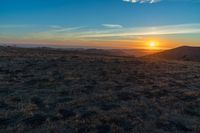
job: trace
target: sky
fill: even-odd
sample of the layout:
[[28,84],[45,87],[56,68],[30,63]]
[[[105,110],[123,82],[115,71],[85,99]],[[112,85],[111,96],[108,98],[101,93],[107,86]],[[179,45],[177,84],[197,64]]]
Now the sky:
[[149,42],[156,42],[158,49],[172,48],[184,45],[196,46],[200,46],[200,0],[0,0],[0,44],[13,44],[27,46],[47,46],[70,47],[93,48],[146,48]]

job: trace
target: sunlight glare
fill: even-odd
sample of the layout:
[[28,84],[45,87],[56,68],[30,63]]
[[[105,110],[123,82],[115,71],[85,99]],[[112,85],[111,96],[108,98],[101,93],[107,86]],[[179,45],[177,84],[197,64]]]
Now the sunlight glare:
[[152,42],[149,43],[149,46],[153,48],[154,47],[156,46],[156,43],[152,41]]

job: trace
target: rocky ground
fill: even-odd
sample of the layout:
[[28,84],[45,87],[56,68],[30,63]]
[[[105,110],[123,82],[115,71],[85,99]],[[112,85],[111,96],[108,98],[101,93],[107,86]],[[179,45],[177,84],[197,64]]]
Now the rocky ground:
[[16,133],[45,133],[43,132],[61,133],[130,133],[200,133],[200,63],[190,62],[161,60],[153,58],[147,59],[117,57],[81,54],[70,52],[47,50],[49,49],[38,49],[29,50],[12,48],[0,50],[0,132],[5,133],[15,132]]

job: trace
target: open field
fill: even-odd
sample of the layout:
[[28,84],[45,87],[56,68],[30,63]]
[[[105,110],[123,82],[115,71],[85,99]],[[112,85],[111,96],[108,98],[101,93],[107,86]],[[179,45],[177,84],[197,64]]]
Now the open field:
[[42,133],[46,132],[59,133],[107,133],[111,132],[116,133],[173,133],[200,133],[200,62],[175,61],[163,60],[154,58],[144,59],[139,58],[117,57],[96,55],[73,52],[59,51],[47,49],[36,49],[0,48],[0,132],[5,133],[15,132],[16,133]]

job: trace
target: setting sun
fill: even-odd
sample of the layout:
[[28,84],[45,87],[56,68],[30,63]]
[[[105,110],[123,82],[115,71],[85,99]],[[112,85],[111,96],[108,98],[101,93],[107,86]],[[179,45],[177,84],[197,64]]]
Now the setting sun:
[[156,41],[149,41],[147,44],[147,45],[149,48],[150,49],[157,49],[158,47],[158,42]]
[[156,43],[154,42],[150,42],[149,45],[151,48],[152,48],[156,46]]

